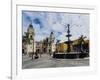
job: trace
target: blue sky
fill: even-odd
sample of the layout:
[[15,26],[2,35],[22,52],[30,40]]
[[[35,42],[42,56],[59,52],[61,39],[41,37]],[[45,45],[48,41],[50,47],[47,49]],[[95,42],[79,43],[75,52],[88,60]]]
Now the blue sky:
[[46,12],[40,11],[42,12],[38,11],[22,11],[22,16],[23,32],[23,36],[25,31],[26,32],[28,27],[31,22],[35,30],[35,41],[40,41],[44,39],[50,35],[51,31],[53,31],[55,36],[55,40],[56,38],[55,42],[58,38],[58,40],[61,40],[61,42],[67,41],[67,39],[65,35],[67,34],[66,31],[67,33],[67,29],[65,25],[70,24],[70,28],[71,32],[72,35],[71,40],[74,40],[78,38],[79,37],[81,36],[79,35],[83,35],[87,37],[88,40],[89,38],[89,14],[74,13],[70,13],[56,12]]

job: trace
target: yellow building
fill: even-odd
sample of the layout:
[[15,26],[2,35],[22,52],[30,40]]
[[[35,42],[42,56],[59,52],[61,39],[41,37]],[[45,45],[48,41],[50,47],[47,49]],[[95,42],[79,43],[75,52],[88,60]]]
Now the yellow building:
[[[56,45],[58,46],[56,47],[58,52],[61,53],[66,53],[68,48],[68,46],[67,42],[63,42]],[[78,44],[79,46],[79,42],[77,38],[76,40],[73,40],[72,43],[70,43],[71,52],[76,51],[77,51],[78,48],[79,50]],[[89,40],[84,40],[85,43],[82,43],[84,50],[85,48],[88,52],[89,50]]]
[[62,52],[62,53],[66,52],[68,47],[66,43],[65,45],[64,41],[63,43],[59,43],[57,47],[58,48],[58,52]]
[[[79,39],[75,40],[74,40],[72,44],[73,48],[73,51],[77,51],[79,49],[78,45],[79,47],[80,43],[78,40]],[[84,40],[84,42],[82,42],[83,49],[87,51],[89,51],[89,40]]]

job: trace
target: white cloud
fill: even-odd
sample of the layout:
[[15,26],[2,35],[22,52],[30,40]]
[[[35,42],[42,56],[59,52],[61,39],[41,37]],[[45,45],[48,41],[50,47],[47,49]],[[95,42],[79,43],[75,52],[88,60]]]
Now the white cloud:
[[[44,39],[44,38],[49,36],[51,32],[52,31],[56,32],[54,33],[56,38],[56,39],[60,39],[61,41],[65,41],[68,39],[64,36],[67,34],[67,31],[64,25],[70,23],[72,37],[70,38],[73,40],[78,38],[79,37],[81,36],[79,35],[84,35],[88,37],[89,37],[89,15],[83,14],[74,14],[64,13],[60,13],[44,12],[34,12],[34,11],[32,12],[26,11],[23,13],[27,15],[25,16],[29,16],[31,18],[33,26],[34,26],[35,30],[35,34],[36,34],[35,38],[36,40],[40,40]],[[23,21],[23,31],[26,31],[27,27],[28,29],[29,22],[26,22],[24,19]],[[41,24],[36,24],[32,21],[36,18],[38,18],[40,20]],[[42,26],[42,28],[39,27]],[[60,33],[60,34],[58,33],[59,31]]]
[[57,22],[58,23],[52,24],[52,28],[54,31],[61,32],[65,31],[65,27],[61,25],[61,24]]

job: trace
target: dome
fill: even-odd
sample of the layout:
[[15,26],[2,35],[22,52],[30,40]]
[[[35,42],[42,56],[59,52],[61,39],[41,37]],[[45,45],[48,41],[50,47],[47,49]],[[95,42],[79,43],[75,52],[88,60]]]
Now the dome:
[[34,32],[34,29],[32,24],[29,24],[29,26],[27,30],[27,32],[32,33]]
[[33,25],[31,24],[30,23],[29,28],[33,28]]

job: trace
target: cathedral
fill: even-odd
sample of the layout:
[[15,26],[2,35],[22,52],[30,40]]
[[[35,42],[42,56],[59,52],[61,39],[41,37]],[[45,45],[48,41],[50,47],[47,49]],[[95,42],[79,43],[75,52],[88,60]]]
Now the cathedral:
[[43,40],[39,42],[35,41],[35,29],[34,29],[32,24],[29,24],[27,31],[26,33],[25,31],[25,36],[23,36],[22,45],[22,53],[26,54],[30,56],[32,55],[30,54],[33,54],[37,52],[39,53],[37,54],[40,54],[43,53],[41,54],[46,53],[52,55],[52,54],[55,50],[55,44],[54,43],[55,37],[53,32],[49,33],[51,34]]

